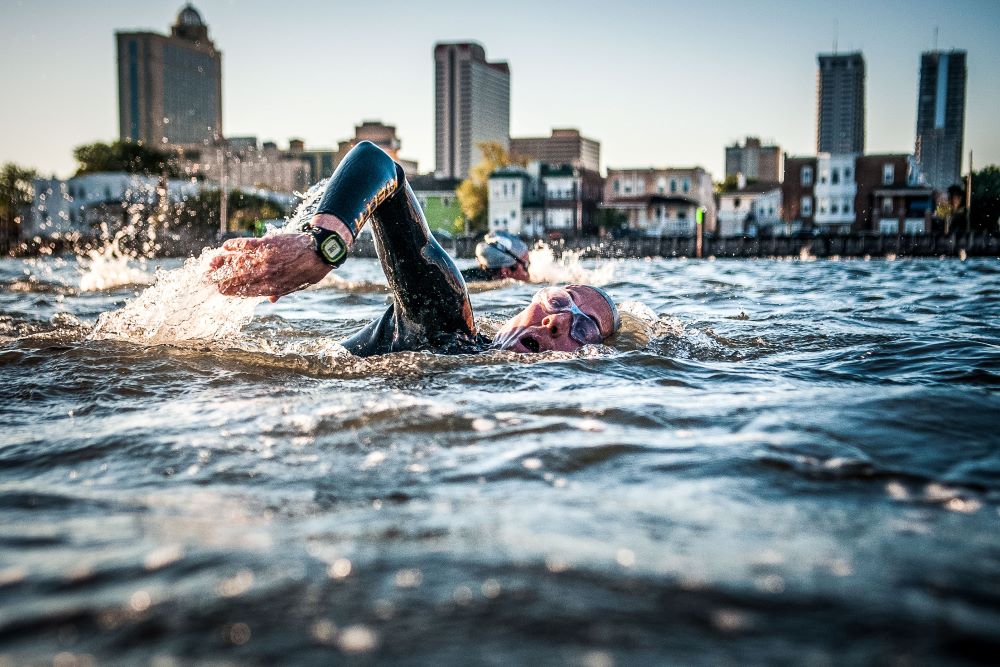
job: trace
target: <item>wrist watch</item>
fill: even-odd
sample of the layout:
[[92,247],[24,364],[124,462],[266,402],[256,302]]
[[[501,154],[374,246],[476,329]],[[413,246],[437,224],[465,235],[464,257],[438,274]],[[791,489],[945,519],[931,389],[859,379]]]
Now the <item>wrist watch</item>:
[[321,261],[335,268],[340,266],[347,258],[348,245],[338,232],[321,227],[308,224],[302,230],[313,238],[313,247]]

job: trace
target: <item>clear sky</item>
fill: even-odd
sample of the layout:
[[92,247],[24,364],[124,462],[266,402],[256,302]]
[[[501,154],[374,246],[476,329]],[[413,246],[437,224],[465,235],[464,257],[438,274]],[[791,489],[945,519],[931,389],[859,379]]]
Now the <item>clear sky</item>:
[[[364,118],[394,124],[402,143],[401,156],[419,160],[421,172],[434,168],[433,42],[475,39],[485,46],[488,59],[508,61],[511,71],[511,131],[514,136],[546,136],[552,127],[576,127],[602,143],[602,166],[701,165],[721,179],[725,146],[749,133],[776,142],[792,155],[815,152],[816,53],[831,51],[836,33],[840,51],[863,50],[867,64],[867,152],[913,152],[920,52],[932,48],[935,25],[939,27],[938,47],[968,50],[966,148],[975,150],[975,166],[1000,162],[1000,38],[1000,0],[766,0],[662,1],[490,2],[344,2],[337,0],[199,0],[195,3],[223,55],[223,128],[226,135],[253,135],[285,145],[290,137],[303,137],[308,147],[335,147]],[[118,137],[115,30],[149,29],[166,34],[183,2],[176,0],[0,0],[5,35],[0,43],[0,159],[67,176],[73,171],[72,148],[82,143]]]

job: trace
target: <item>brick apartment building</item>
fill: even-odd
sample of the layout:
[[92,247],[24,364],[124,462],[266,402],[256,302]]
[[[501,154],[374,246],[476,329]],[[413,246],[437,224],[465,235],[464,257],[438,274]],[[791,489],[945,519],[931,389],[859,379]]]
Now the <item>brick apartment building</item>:
[[782,192],[783,218],[793,232],[800,229],[832,234],[844,234],[852,232],[899,233],[922,233],[930,229],[929,223],[933,210],[933,190],[921,182],[920,173],[913,156],[902,154],[864,155],[858,156],[821,153],[817,156],[786,157]]

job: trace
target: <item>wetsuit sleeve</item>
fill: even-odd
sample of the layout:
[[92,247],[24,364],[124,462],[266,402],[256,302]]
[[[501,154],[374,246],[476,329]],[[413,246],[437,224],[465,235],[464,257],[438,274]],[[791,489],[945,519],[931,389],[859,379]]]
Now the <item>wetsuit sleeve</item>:
[[446,348],[455,336],[474,339],[476,334],[473,312],[464,281],[453,261],[433,237],[419,205],[400,167],[386,153],[370,142],[360,142],[345,158],[328,184],[316,212],[334,214],[357,235],[366,223],[371,224],[377,252],[393,296],[393,331],[389,348],[385,350],[384,327],[378,344],[365,333],[371,325],[344,344],[360,355],[408,349],[429,349]]

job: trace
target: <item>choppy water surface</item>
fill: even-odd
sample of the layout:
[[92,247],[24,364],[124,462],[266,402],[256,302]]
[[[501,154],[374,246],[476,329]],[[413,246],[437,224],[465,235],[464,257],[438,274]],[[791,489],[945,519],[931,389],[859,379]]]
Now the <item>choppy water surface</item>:
[[[253,320],[234,337],[150,345],[121,336],[91,336],[98,317],[136,299],[159,262],[130,267],[109,281],[83,276],[73,258],[0,262],[0,362],[3,392],[0,448],[0,665],[81,658],[99,663],[327,664],[339,660],[393,664],[565,663],[586,665],[895,662],[936,665],[995,659],[1000,646],[1000,275],[998,261],[623,261],[612,268],[586,265],[617,299],[641,302],[661,318],[650,344],[540,358],[494,353],[462,358],[409,353],[365,361],[342,355],[335,343],[385,309],[381,272],[373,260],[354,259],[326,286],[255,307]],[[528,300],[536,286],[509,285],[473,293],[474,307],[487,328]],[[150,300],[143,312],[170,315],[171,304]]]

